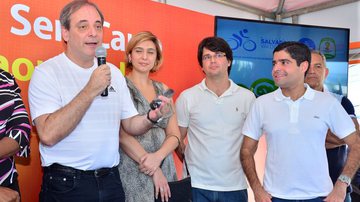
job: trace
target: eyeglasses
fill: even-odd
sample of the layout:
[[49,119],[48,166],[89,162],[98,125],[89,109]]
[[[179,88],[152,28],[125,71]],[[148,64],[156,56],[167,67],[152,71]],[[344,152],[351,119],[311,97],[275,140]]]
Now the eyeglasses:
[[207,54],[202,56],[202,60],[205,61],[209,61],[213,58],[215,59],[219,59],[225,57],[226,55],[225,53],[219,52],[217,53],[216,53],[213,55]]

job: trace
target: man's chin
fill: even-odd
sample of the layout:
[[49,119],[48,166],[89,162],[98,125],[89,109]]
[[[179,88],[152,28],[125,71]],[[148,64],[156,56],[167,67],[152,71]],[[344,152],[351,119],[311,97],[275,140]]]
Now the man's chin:
[[308,82],[304,82],[306,83],[312,88],[314,89],[318,86],[317,83]]

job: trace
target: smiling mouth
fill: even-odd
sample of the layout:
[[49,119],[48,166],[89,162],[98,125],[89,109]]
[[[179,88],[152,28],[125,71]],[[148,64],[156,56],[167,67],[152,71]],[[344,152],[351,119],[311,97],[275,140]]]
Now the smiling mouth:
[[281,78],[286,76],[286,74],[275,74],[274,77],[277,78]]

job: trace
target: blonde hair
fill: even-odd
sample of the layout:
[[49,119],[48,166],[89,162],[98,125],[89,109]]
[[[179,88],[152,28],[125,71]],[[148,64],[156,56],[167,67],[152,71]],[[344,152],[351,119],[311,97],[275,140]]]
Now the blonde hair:
[[126,47],[125,54],[126,54],[125,57],[126,68],[133,70],[133,66],[130,60],[129,61],[129,56],[134,48],[136,47],[136,45],[142,42],[147,41],[152,41],[154,44],[156,48],[156,54],[157,52],[156,59],[154,66],[150,71],[151,72],[156,72],[159,68],[161,65],[163,61],[162,49],[161,48],[161,43],[160,41],[155,35],[148,31],[142,31],[144,32],[140,32],[133,36],[129,42]]

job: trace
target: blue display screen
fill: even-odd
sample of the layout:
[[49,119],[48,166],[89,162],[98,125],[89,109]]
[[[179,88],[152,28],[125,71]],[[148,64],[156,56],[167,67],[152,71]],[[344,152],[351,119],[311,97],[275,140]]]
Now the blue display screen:
[[310,49],[314,49],[323,53],[327,59],[327,66],[330,72],[325,82],[326,87],[331,91],[340,94],[346,95],[348,82],[348,59],[349,37],[349,29],[313,26],[293,24],[268,22],[240,19],[221,17],[215,17],[215,35],[225,39],[229,44],[233,51],[234,58],[230,74],[230,78],[239,85],[250,89],[258,96],[271,92],[277,88],[274,83],[271,75],[273,54],[272,53],[273,49],[280,43],[286,41],[299,41],[305,43]]

